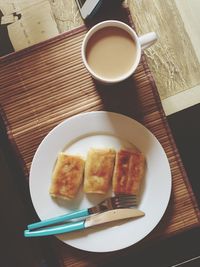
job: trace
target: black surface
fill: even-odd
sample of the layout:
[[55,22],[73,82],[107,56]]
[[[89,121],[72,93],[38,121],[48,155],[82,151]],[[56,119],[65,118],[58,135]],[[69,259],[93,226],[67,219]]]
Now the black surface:
[[59,266],[56,255],[53,251],[52,246],[53,237],[41,239],[37,238],[31,239],[24,238],[23,232],[30,223],[38,219],[31,202],[28,183],[24,175],[17,158],[7,137],[6,131],[1,116],[0,118],[0,205],[1,215],[0,226],[1,232],[0,241],[1,239],[0,248],[0,266],[5,267],[54,267]]
[[[175,237],[169,239],[162,242],[157,243],[151,246],[150,245],[142,249],[136,249],[131,252],[127,248],[127,254],[124,255],[118,258],[114,258],[108,262],[104,263],[98,265],[98,267],[108,267],[112,266],[117,267],[172,267],[173,265],[180,264],[184,267],[195,266],[200,266],[200,259],[189,263],[193,265],[183,265],[182,262],[190,260],[199,256],[200,254],[200,229],[195,229],[184,234],[178,235]],[[120,242],[116,236],[115,242]]]
[[10,53],[14,51],[12,44],[10,40],[7,27],[9,25],[1,25],[1,19],[3,15],[3,14],[0,9],[0,56],[3,56]]
[[199,205],[200,207],[200,104],[184,110],[180,112],[174,114],[168,117],[168,121],[171,129],[178,149],[183,163],[194,192]]

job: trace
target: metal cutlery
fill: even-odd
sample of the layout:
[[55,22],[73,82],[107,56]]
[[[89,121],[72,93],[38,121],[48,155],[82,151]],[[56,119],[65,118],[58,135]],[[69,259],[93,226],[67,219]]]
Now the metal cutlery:
[[65,222],[73,219],[77,219],[82,217],[86,217],[90,215],[116,209],[128,208],[133,207],[137,205],[137,200],[135,195],[118,195],[120,196],[111,197],[104,200],[95,206],[91,207],[91,208],[79,210],[59,216],[34,223],[27,226],[28,230],[33,230],[39,228],[48,226],[60,223],[64,223]]
[[59,234],[68,233],[74,231],[86,229],[86,228],[105,223],[128,218],[135,218],[140,217],[146,215],[141,211],[136,209],[130,208],[126,208],[122,209],[123,208],[119,209],[110,210],[90,216],[83,220],[75,222],[67,223],[66,223],[62,225],[38,229],[32,231],[30,230],[25,230],[24,232],[24,236],[27,237],[33,237],[46,236]]

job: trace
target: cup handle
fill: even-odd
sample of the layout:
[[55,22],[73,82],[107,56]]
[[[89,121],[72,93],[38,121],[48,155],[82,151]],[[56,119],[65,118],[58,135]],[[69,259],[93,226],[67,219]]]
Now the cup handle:
[[157,41],[157,36],[155,32],[150,32],[148,33],[143,35],[139,37],[139,41],[142,49],[145,49],[151,46],[151,45]]

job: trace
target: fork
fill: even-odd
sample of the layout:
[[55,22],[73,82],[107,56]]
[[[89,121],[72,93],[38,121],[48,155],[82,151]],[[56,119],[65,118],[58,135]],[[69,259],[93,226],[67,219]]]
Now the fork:
[[63,222],[74,219],[77,219],[81,217],[85,217],[93,214],[103,212],[109,210],[123,208],[129,208],[137,205],[136,195],[119,195],[117,196],[108,198],[104,200],[95,206],[85,209],[79,210],[59,216],[31,224],[27,225],[28,230],[33,230],[39,228],[44,227]]

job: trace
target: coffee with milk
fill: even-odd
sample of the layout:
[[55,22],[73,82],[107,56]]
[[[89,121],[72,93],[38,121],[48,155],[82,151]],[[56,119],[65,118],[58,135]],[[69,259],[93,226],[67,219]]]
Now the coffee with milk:
[[93,71],[98,75],[104,78],[109,79],[114,79],[123,75],[127,73],[130,69],[134,63],[136,56],[137,51],[135,42],[129,33],[117,27],[112,26],[100,30],[94,33],[87,43],[86,55],[86,59],[88,64]]

